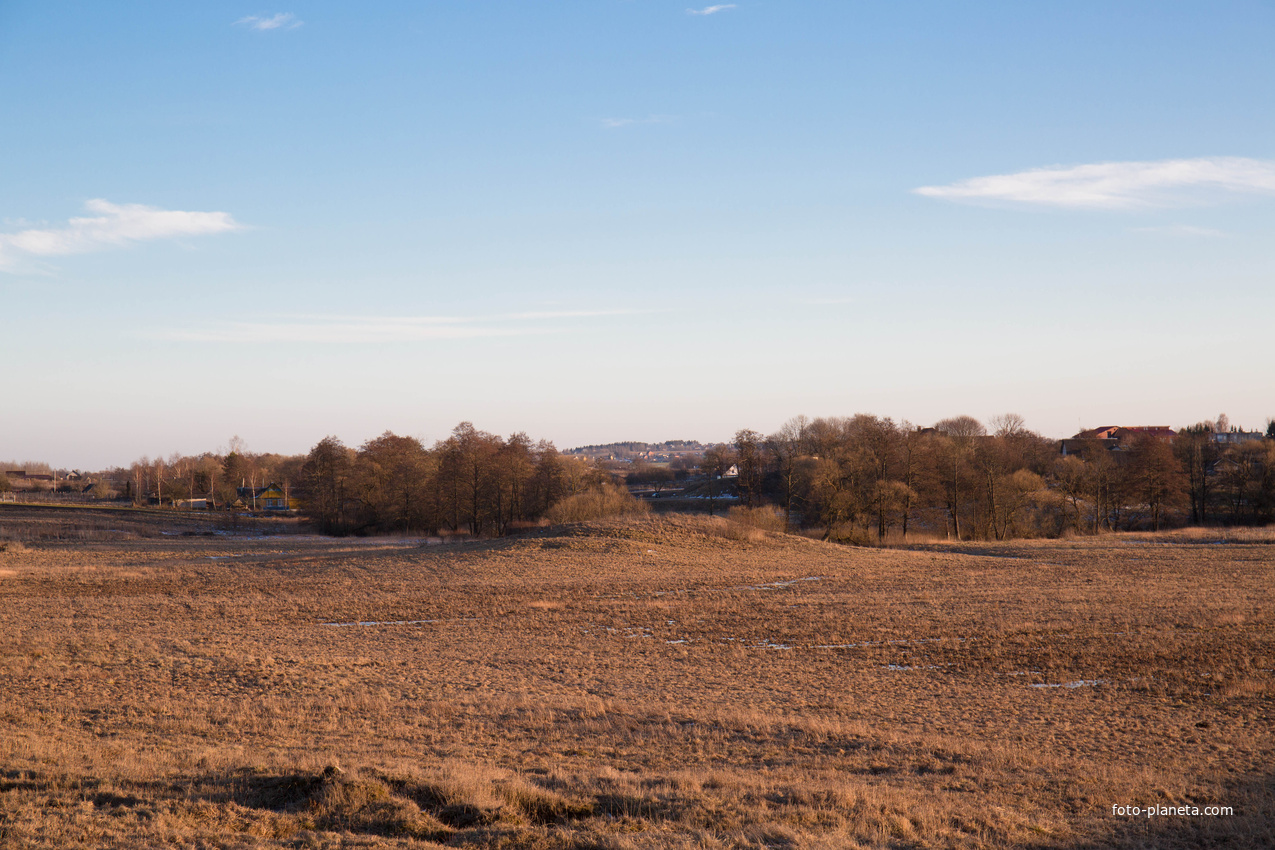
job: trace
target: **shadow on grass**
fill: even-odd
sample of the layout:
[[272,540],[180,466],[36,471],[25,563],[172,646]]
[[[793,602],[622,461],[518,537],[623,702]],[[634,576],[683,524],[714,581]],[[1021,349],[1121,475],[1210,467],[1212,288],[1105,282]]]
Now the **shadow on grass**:
[[[1076,850],[1098,850],[1102,848],[1170,848],[1275,848],[1275,772],[1260,776],[1244,778],[1230,785],[1217,796],[1202,796],[1196,799],[1148,801],[1115,801],[1116,805],[1137,807],[1142,811],[1139,815],[1105,813],[1111,829],[1091,840],[1052,846],[1072,848]],[[1204,815],[1205,807],[1230,807],[1231,814]],[[1157,806],[1157,812],[1148,817],[1147,808]],[[1194,807],[1201,814],[1189,814]],[[1171,814],[1162,809],[1173,809]]]
[[[693,800],[658,792],[574,789],[584,797],[569,796],[515,776],[432,781],[415,777],[388,776],[368,769],[347,774],[333,766],[318,772],[269,772],[247,769],[153,782],[78,780],[22,772],[0,771],[0,846],[5,846],[6,814],[22,803],[71,811],[85,804],[109,816],[135,811],[142,818],[161,810],[178,819],[186,806],[196,818],[200,806],[221,809],[235,832],[242,831],[244,814],[279,840],[300,841],[309,833],[332,833],[470,847],[523,847],[538,850],[577,850],[596,846],[607,824],[670,835],[706,830],[715,835],[735,835],[744,847],[806,846],[805,840],[817,840],[821,830],[811,821],[804,836],[791,833],[782,821],[765,817],[766,809],[696,808]],[[981,833],[977,846],[1036,848],[1040,850],[1098,850],[1102,848],[1275,848],[1275,773],[1232,782],[1214,797],[1156,801],[1156,805],[1180,807],[1230,806],[1233,814],[1217,816],[1179,814],[1087,816],[1070,837],[1032,836],[1019,831]],[[974,836],[957,831],[927,836],[879,835],[880,846],[893,848],[956,847]],[[838,835],[873,832],[839,801],[829,801],[827,813]],[[795,801],[772,794],[766,801],[779,813]],[[1149,801],[1120,801],[1146,810]]]

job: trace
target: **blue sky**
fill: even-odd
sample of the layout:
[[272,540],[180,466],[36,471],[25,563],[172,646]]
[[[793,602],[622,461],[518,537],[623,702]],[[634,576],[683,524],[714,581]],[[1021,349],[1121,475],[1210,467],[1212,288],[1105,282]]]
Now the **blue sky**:
[[874,413],[925,425],[949,415],[1017,412],[1050,437],[1106,423],[1184,425],[1222,413],[1252,429],[1274,415],[1275,123],[1268,86],[1275,73],[1275,3],[952,3],[754,2],[708,5],[642,0],[236,4],[33,2],[0,4],[0,456],[90,469],[155,454],[216,449],[237,433],[253,451],[303,452],[329,432],[355,445],[388,429],[434,441],[463,419],[504,435],[519,429],[565,446],[622,439],[727,439],[739,427],[771,432],[789,417]]

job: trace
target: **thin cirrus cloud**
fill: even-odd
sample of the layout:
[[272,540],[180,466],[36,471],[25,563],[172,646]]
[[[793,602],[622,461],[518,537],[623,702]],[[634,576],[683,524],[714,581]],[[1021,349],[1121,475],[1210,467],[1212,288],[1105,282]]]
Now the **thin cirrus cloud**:
[[1133,232],[1180,237],[1221,238],[1231,236],[1227,232],[1212,228],[1182,224],[1155,226],[1131,228]]
[[923,196],[960,202],[997,202],[1081,209],[1130,209],[1185,206],[1210,202],[1233,194],[1275,194],[1275,161],[1236,157],[1217,157],[1152,161],[1108,162],[1066,167],[1048,167],[1007,174],[972,178],[941,186],[923,186],[912,191]]
[[607,118],[601,119],[602,126],[607,129],[616,129],[639,125],[661,124],[668,123],[672,120],[671,116],[654,115],[643,118]]
[[160,333],[160,338],[171,341],[190,342],[251,344],[274,343],[351,344],[470,339],[488,337],[537,335],[562,332],[560,327],[543,323],[556,320],[625,315],[634,311],[545,311],[495,315],[483,317],[437,316],[382,317],[374,316],[294,316],[266,322],[234,322],[202,328],[177,329]]
[[246,26],[253,30],[266,31],[280,29],[294,29],[304,24],[292,13],[277,13],[272,16],[247,16],[235,21],[235,25]]
[[11,266],[21,257],[46,257],[84,253],[137,242],[179,237],[215,234],[243,229],[229,213],[170,210],[139,204],[115,204],[100,198],[85,202],[86,211],[95,215],[71,218],[64,227],[27,229],[14,233],[0,234],[0,268]]
[[801,299],[800,303],[809,306],[836,306],[856,303],[862,300],[859,296],[838,296],[816,297]]
[[720,4],[706,7],[702,9],[687,9],[687,14],[704,16],[711,15],[724,11],[737,8],[737,4]]

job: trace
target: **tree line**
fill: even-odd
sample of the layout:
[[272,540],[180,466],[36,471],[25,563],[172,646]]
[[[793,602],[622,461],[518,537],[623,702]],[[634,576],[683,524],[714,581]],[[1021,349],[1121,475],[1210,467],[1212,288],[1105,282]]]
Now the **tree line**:
[[505,439],[464,422],[432,446],[389,431],[354,448],[327,436],[304,455],[251,453],[237,437],[220,453],[142,459],[102,475],[93,491],[96,497],[169,504],[206,497],[212,506],[243,504],[242,494],[278,482],[322,531],[339,534],[384,532],[500,534],[549,516],[581,518],[593,511],[627,509],[628,499],[613,484],[623,478],[658,489],[689,485],[687,465],[711,482],[734,468],[735,491],[744,507],[778,509],[785,527],[844,542],[871,543],[923,535],[986,540],[1206,524],[1259,524],[1275,522],[1275,422],[1264,439],[1239,439],[1223,417],[1182,428],[1171,441],[1150,434],[1137,435],[1114,450],[1103,440],[1069,440],[1065,456],[1058,442],[1027,429],[1021,416],[1005,415],[983,422],[961,415],[924,428],[867,413],[847,417],[793,418],[770,436],[744,428],[728,443],[710,446],[696,462],[680,457],[675,465],[601,464],[558,452],[552,443],[517,433]]
[[550,441],[533,441],[522,432],[505,439],[463,422],[445,439],[428,448],[417,439],[388,432],[352,450],[335,437],[326,437],[310,450],[299,472],[303,511],[326,533],[417,532],[436,534],[443,530],[478,535],[503,535],[519,525],[536,522],[558,504],[608,484],[610,476],[587,461],[561,455]]
[[207,452],[197,455],[172,454],[168,458],[143,456],[128,466],[111,469],[102,474],[103,483],[108,482],[115,497],[139,503],[152,502],[167,505],[191,499],[206,499],[216,506],[230,506],[238,501],[240,488],[254,490],[272,483],[291,484],[299,481],[305,456],[250,452],[239,437],[232,437],[225,452]]
[[563,516],[585,517],[600,504],[609,512],[626,511],[634,500],[614,490],[613,476],[588,460],[561,454],[549,440],[533,441],[523,432],[505,439],[464,422],[430,448],[415,438],[386,432],[354,449],[328,435],[303,456],[250,452],[237,436],[220,452],[139,459],[127,467],[117,467],[102,474],[111,492],[106,496],[140,503],[179,504],[189,499],[208,499],[209,507],[254,506],[251,494],[270,484],[280,484],[291,502],[325,534],[400,532],[436,534],[442,531],[501,536],[521,524],[536,523],[552,509],[574,499],[580,503],[562,511]]
[[1267,439],[1229,444],[1217,439],[1226,421],[1200,423],[1182,430],[1172,442],[1150,435],[1138,435],[1115,451],[1101,440],[1081,440],[1073,452],[1061,456],[1058,443],[1027,429],[1021,417],[1011,414],[993,418],[987,426],[968,415],[945,419],[926,429],[868,414],[812,419],[797,416],[769,437],[748,429],[737,431],[731,444],[712,447],[700,464],[707,475],[720,475],[732,465],[737,469],[737,492],[744,506],[777,505],[790,528],[822,528],[825,538],[856,542],[881,541],[918,531],[959,539],[995,539],[1164,527],[1188,523],[1267,523],[1275,520],[1275,426]]

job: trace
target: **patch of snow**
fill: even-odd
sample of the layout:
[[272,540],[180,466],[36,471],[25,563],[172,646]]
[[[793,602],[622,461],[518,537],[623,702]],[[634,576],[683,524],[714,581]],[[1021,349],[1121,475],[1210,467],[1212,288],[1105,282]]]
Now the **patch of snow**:
[[795,579],[784,581],[780,581],[759,585],[740,586],[728,588],[726,590],[764,590],[784,588],[789,587],[800,582],[820,581],[822,577],[807,577],[803,578]]
[[362,626],[416,625],[437,623],[443,621],[434,619],[426,620],[411,620],[377,621],[337,622],[324,622],[319,625],[337,627]]
[[470,618],[458,618],[453,620],[443,619],[429,619],[382,621],[325,622],[318,624],[323,626],[336,627],[344,627],[361,626],[365,627],[434,624],[446,622],[459,622],[475,620],[479,618],[468,617]]
[[867,648],[881,646],[886,646],[922,644],[950,641],[963,642],[974,639],[965,637],[941,638],[905,639],[882,641],[867,641],[859,643],[832,645],[813,645],[807,648],[816,649],[838,649]]

